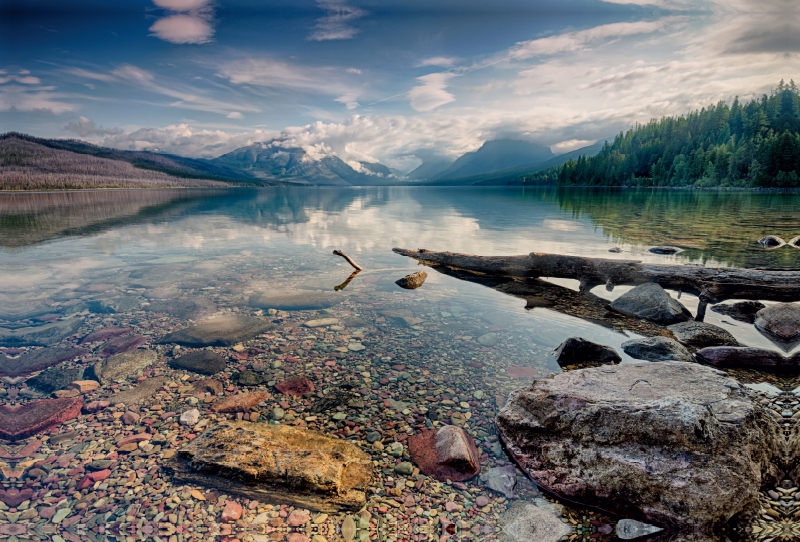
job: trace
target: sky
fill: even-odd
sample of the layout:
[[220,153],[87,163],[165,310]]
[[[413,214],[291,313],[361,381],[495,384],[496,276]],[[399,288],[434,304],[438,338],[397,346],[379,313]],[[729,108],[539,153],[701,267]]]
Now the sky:
[[380,162],[405,172],[436,156],[455,158],[495,138],[521,139],[549,146],[556,154],[576,149],[663,115],[678,115],[726,99],[755,97],[797,74],[800,67],[800,4],[794,0],[294,0],[70,0],[1,0],[0,5],[0,132],[17,131],[43,137],[74,138],[123,149],[146,149],[208,159],[256,142],[303,148],[313,159],[335,154],[349,163]]

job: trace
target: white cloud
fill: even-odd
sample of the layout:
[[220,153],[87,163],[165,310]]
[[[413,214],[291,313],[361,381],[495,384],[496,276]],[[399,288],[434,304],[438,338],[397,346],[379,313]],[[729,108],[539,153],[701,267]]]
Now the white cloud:
[[597,141],[593,140],[570,139],[554,144],[549,147],[554,154],[561,154],[582,148],[588,146],[592,145]]
[[175,14],[157,20],[149,29],[153,35],[165,41],[176,44],[202,44],[210,42],[214,34],[214,28],[210,22],[206,17],[190,14]]
[[63,100],[67,94],[53,92],[57,87],[46,85],[41,85],[41,80],[37,77],[30,75],[30,71],[22,69],[15,74],[9,74],[8,70],[0,70],[0,111],[34,112],[40,111],[58,114],[75,110],[76,106]]
[[77,121],[71,121],[63,128],[67,131],[75,133],[83,137],[97,136],[118,135],[123,133],[122,129],[116,128],[109,129],[96,125],[94,121],[84,116],[80,116]]
[[449,67],[453,65],[458,59],[454,57],[435,56],[424,59],[417,64],[416,63],[416,67],[427,67],[431,66],[438,67]]
[[232,119],[242,119],[243,117],[242,113],[238,112],[239,111],[234,111],[230,113],[225,117]]
[[455,96],[446,90],[448,81],[457,74],[451,73],[435,73],[422,76],[417,78],[422,84],[413,88],[409,93],[410,103],[411,107],[417,111],[429,111],[446,104],[455,101]]
[[350,74],[355,74],[360,75],[362,74],[362,70],[356,68],[352,68],[351,66],[351,68],[347,68],[346,72]]
[[360,31],[349,24],[366,15],[366,12],[356,7],[348,6],[344,0],[317,0],[317,5],[328,13],[325,16],[318,19],[313,31],[309,36],[308,39],[316,41],[351,39]]
[[256,142],[270,140],[276,133],[257,130],[251,132],[236,134],[231,134],[221,130],[193,128],[186,123],[157,128],[143,128],[119,134],[109,135],[102,140],[102,145],[129,150],[148,150],[194,157],[215,157],[238,148],[250,145]]
[[153,0],[153,3],[159,7],[177,12],[182,12],[197,11],[206,8],[211,4],[211,0]]

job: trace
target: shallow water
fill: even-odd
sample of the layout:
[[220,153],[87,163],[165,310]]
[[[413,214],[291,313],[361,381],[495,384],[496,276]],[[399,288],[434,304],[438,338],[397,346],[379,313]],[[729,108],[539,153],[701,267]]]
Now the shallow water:
[[[769,251],[756,242],[768,233],[789,240],[800,234],[799,195],[774,193],[536,189],[328,188],[276,188],[255,190],[161,190],[0,194],[0,327],[11,330],[49,325],[70,317],[79,319],[82,327],[62,341],[70,345],[88,332],[111,326],[131,326],[149,342],[189,323],[232,312],[275,318],[278,329],[252,343],[262,352],[239,353],[216,349],[229,357],[229,373],[248,368],[267,372],[271,382],[298,373],[313,374],[323,393],[345,384],[362,387],[364,397],[379,378],[387,380],[363,413],[347,418],[360,427],[380,428],[393,421],[416,428],[423,418],[398,412],[421,402],[433,409],[424,392],[456,403],[437,414],[446,417],[457,411],[471,414],[471,429],[491,466],[508,465],[490,425],[506,394],[535,378],[560,370],[548,354],[567,337],[579,336],[617,348],[624,341],[635,335],[546,308],[525,309],[525,300],[430,269],[424,287],[409,292],[393,282],[418,268],[415,261],[392,253],[393,246],[489,255],[525,254],[531,251],[665,263],[800,268],[800,249],[788,245]],[[365,269],[337,292],[344,302],[323,311],[263,311],[249,305],[250,297],[265,292],[331,292],[347,280],[353,269],[331,251],[341,249]],[[724,326],[743,344],[778,350],[751,326],[708,311],[706,321]],[[75,429],[82,441],[102,442],[109,427],[100,413],[96,418],[73,420],[51,434]],[[15,405],[41,399],[19,378],[3,378],[2,399]],[[462,530],[477,539],[491,539],[492,514]],[[350,437],[350,430],[321,416],[307,425]],[[322,317],[337,317],[343,325],[318,329],[299,328],[304,321]],[[647,247],[672,244],[685,250],[672,256],[650,254]],[[577,282],[552,280],[552,297],[577,289]],[[161,362],[146,374],[181,378]],[[609,294],[602,286],[592,292],[611,300],[630,288],[619,287]],[[680,300],[694,313],[698,299],[683,293]],[[519,492],[534,499],[536,488],[520,481]],[[158,393],[165,406],[180,404],[179,398]],[[95,351],[73,363],[77,366],[98,359]],[[133,459],[126,468],[148,471]],[[581,512],[562,512],[581,523]],[[330,371],[319,362],[326,359],[338,367]],[[17,356],[16,345],[7,345],[6,353]],[[300,419],[305,406],[292,403]],[[158,346],[160,356],[170,357],[170,351]],[[580,536],[597,533],[596,524]],[[163,434],[176,438],[164,424]]]

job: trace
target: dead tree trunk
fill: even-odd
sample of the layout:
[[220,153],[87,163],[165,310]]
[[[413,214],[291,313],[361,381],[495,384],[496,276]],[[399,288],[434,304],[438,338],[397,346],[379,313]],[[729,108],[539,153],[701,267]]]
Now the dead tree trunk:
[[436,252],[423,249],[413,250],[394,248],[393,252],[413,258],[426,265],[441,266],[494,276],[538,278],[554,277],[579,280],[581,291],[587,291],[596,286],[605,284],[609,290],[616,285],[634,285],[651,282],[659,284],[663,287],[697,295],[700,299],[702,311],[709,302],[713,304],[728,299],[770,300],[788,302],[800,299],[800,271],[794,270],[711,268],[693,265],[668,265],[648,264],[633,260],[621,260],[538,253],[515,256],[482,256],[445,252]]

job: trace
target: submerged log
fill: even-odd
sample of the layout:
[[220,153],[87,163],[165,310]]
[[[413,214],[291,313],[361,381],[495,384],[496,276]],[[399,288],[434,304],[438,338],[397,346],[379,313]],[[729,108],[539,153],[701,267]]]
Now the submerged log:
[[800,270],[748,269],[715,268],[692,265],[666,265],[642,263],[641,261],[594,258],[541,253],[513,256],[482,256],[445,252],[436,252],[423,249],[413,250],[394,248],[395,253],[413,258],[426,265],[446,267],[494,276],[537,278],[545,277],[575,279],[580,282],[580,290],[586,292],[596,286],[605,284],[609,290],[616,285],[634,285],[651,282],[663,287],[697,295],[701,301],[700,311],[704,313],[706,304],[719,302],[728,299],[741,299],[783,301],[794,301],[800,299]]

